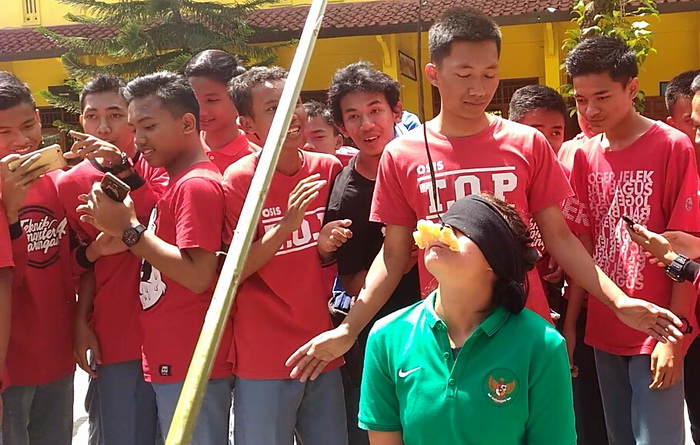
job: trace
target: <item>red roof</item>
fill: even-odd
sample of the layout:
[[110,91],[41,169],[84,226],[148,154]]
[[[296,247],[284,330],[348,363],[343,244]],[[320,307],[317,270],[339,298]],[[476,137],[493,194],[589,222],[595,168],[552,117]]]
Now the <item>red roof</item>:
[[[378,0],[380,1],[329,3],[323,22],[320,37],[333,37],[369,34],[384,34],[415,31],[418,17],[418,5],[416,0]],[[560,21],[568,20],[573,0],[424,0],[422,20],[428,24],[444,11],[452,6],[472,6],[495,18],[500,25]],[[250,16],[251,24],[262,29],[255,39],[261,42],[284,41],[300,35],[310,6],[269,7],[252,12]],[[0,29],[0,61],[52,57],[59,55],[64,51],[53,42],[28,27]],[[69,36],[108,37],[111,31],[92,26],[76,24],[48,27],[53,31]],[[700,0],[657,0],[661,12],[700,10]]]

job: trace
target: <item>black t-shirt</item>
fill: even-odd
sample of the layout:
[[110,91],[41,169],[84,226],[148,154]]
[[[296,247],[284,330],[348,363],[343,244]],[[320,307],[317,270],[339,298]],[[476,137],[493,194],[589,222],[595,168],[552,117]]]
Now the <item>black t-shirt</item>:
[[[352,275],[364,270],[368,270],[382,246],[384,238],[383,229],[383,224],[369,221],[369,217],[375,184],[375,180],[369,180],[358,173],[354,167],[357,159],[356,155],[350,161],[348,165],[343,168],[335,180],[328,204],[324,223],[340,219],[352,219],[351,229],[353,236],[335,252],[339,275]],[[416,266],[404,276],[387,303],[377,315],[379,317],[419,301],[420,297],[417,268]]]

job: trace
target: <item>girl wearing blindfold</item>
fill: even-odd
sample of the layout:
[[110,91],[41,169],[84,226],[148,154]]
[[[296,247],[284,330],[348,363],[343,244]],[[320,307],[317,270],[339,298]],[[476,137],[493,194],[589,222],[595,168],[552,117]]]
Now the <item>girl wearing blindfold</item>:
[[532,246],[527,227],[513,207],[489,195],[471,195],[456,201],[442,217],[442,223],[451,228],[456,239],[451,242],[441,235],[422,242],[426,247],[425,266],[438,282],[437,289],[423,301],[385,317],[374,325],[367,344],[361,393],[359,425],[368,430],[371,445],[456,444],[512,445],[529,444],[570,445],[576,442],[570,371],[564,339],[545,320],[524,307],[527,296],[526,272],[534,267],[539,255]]

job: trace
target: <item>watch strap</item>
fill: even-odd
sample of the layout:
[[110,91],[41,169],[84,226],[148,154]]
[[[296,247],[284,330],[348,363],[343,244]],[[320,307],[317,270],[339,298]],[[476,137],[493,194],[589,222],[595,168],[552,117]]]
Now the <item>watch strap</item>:
[[676,282],[681,282],[684,280],[683,275],[683,271],[686,265],[689,260],[686,256],[679,254],[673,261],[666,266],[664,270],[667,276]]
[[110,168],[109,172],[115,175],[119,174],[133,167],[131,161],[129,157],[125,152],[121,152],[121,163]]

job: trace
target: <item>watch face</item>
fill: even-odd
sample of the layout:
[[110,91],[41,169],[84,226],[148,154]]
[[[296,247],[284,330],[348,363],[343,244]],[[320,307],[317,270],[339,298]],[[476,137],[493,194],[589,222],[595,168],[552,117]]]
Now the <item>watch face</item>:
[[132,229],[127,230],[123,235],[122,240],[127,246],[132,246],[138,241],[139,237],[139,236],[136,230],[132,228]]
[[125,231],[122,236],[122,242],[129,247],[131,247],[136,244],[139,240],[142,234],[145,230],[145,226],[140,225],[139,226],[131,228]]

